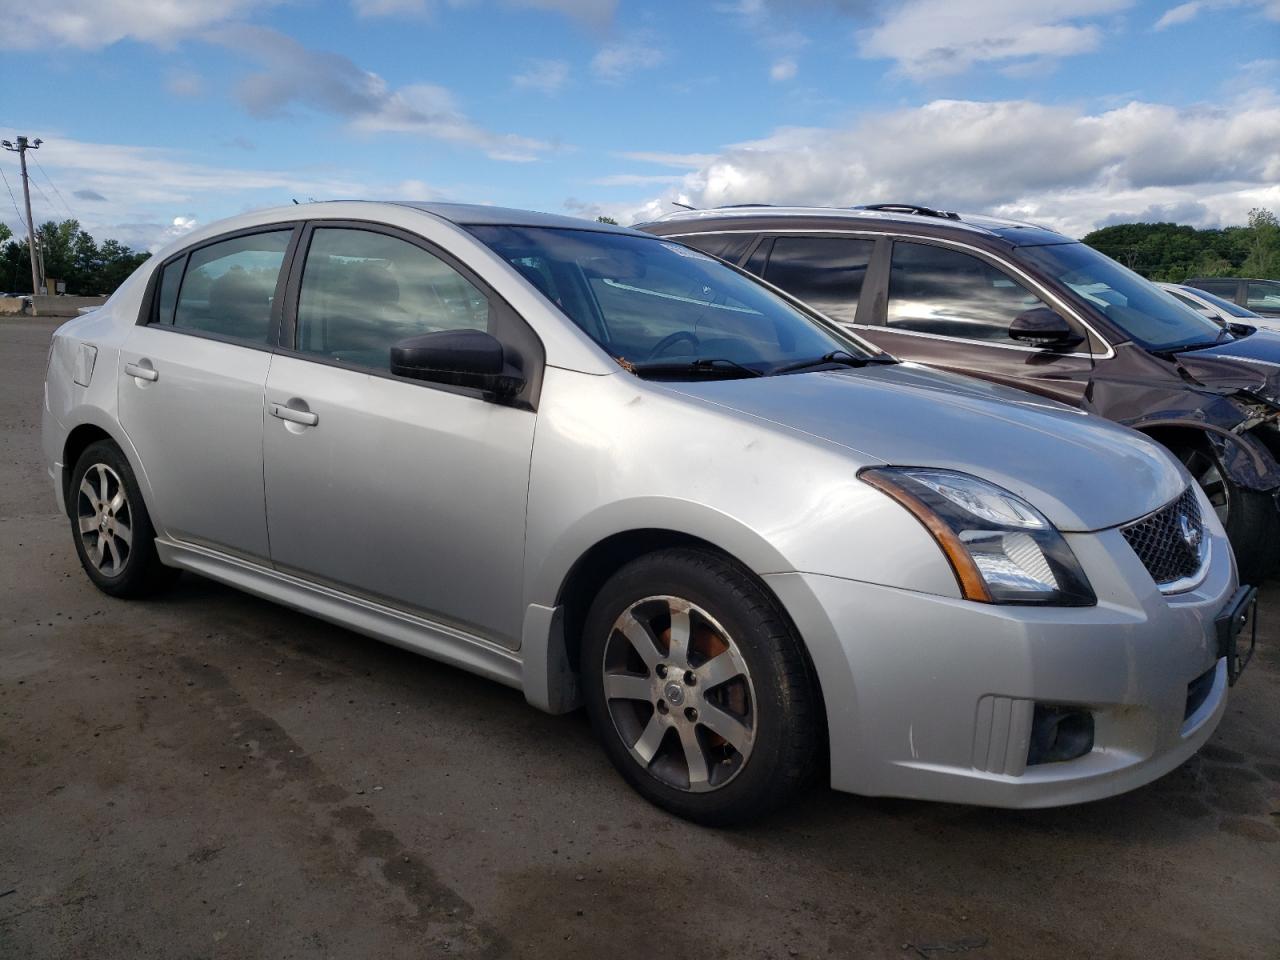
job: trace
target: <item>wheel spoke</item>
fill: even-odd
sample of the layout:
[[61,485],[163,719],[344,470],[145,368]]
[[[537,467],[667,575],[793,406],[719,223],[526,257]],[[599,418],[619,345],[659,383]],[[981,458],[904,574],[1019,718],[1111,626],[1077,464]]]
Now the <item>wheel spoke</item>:
[[111,499],[107,506],[109,511],[114,514],[126,503],[123,488],[122,486]]
[[638,700],[649,701],[652,694],[651,682],[648,678],[629,674],[607,674],[605,680],[605,694],[610,699]]
[[740,753],[745,755],[750,748],[751,734],[747,727],[734,717],[709,703],[704,702],[700,710],[698,719],[700,723],[727,741]]
[[101,466],[95,467],[98,477],[100,490],[99,501],[105,504],[108,500],[108,477],[106,472]]
[[706,783],[709,779],[709,773],[705,754],[693,727],[684,726],[679,729],[680,740],[686,760],[690,785],[692,787]]
[[86,544],[86,549],[89,555],[91,561],[95,567],[101,568],[103,562],[104,548],[103,544],[104,538],[100,533],[92,539],[91,543]]
[[689,608],[687,603],[672,598],[669,602],[670,628],[669,633],[670,641],[668,654],[671,660],[682,667],[688,667],[688,648],[690,633]]
[[90,482],[88,475],[86,473],[79,488],[81,493],[86,496],[95,509],[98,509],[99,499]]
[[649,628],[636,619],[632,612],[628,609],[619,619],[616,629],[620,630],[627,639],[649,669],[651,670],[662,660],[663,654]]
[[743,674],[743,670],[730,650],[726,650],[700,666],[694,672],[705,690],[713,688]]
[[633,746],[632,749],[639,755],[646,767],[651,763],[661,745],[666,733],[669,728],[662,723],[659,714],[655,711],[644,730]]
[[96,531],[99,522],[95,516],[85,517],[82,516],[78,518],[78,529],[81,534],[90,533]]
[[125,547],[131,548],[132,544],[132,534],[131,527],[126,524],[121,523],[117,520],[114,524],[112,531],[116,539],[123,543]]
[[114,574],[121,568],[121,560],[117,544],[113,537],[108,534],[103,536],[104,553],[104,557],[109,554],[110,560],[110,565],[106,572]]

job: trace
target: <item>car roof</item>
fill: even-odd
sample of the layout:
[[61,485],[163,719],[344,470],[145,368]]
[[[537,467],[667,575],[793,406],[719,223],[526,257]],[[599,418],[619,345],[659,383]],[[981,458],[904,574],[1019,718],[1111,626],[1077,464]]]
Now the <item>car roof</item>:
[[1015,246],[1039,245],[1072,242],[1071,238],[1038,224],[974,214],[945,214],[934,211],[918,213],[895,210],[805,206],[775,206],[760,204],[715,208],[671,213],[640,227],[661,226],[668,236],[676,231],[664,228],[686,224],[693,227],[691,233],[711,232],[715,229],[728,230],[743,229],[749,220],[751,229],[776,229],[783,221],[792,228],[839,230],[860,226],[887,231],[897,224],[921,228],[924,233],[963,233],[1001,239]]
[[422,210],[460,226],[491,225],[588,229],[605,232],[650,236],[629,228],[576,217],[480,204],[426,201],[384,201]]

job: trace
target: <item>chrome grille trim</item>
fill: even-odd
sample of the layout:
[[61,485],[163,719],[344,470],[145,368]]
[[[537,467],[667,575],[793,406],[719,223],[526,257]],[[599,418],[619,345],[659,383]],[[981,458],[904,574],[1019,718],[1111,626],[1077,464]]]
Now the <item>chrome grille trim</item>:
[[1121,527],[1121,533],[1162,592],[1171,593],[1188,589],[1195,585],[1207,566],[1209,554],[1209,541],[1195,489],[1189,486],[1177,499],[1145,517]]

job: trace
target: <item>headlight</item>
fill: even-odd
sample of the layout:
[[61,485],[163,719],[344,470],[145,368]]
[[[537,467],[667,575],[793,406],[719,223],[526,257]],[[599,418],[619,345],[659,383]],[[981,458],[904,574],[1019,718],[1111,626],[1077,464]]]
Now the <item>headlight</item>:
[[1040,512],[1021,498],[993,484],[967,474],[933,468],[883,467],[861,470],[859,477],[889,495],[911,512],[934,537],[953,568],[963,596],[970,600],[1001,604],[1042,604],[1068,606],[1091,606],[1097,599],[1082,569],[1064,538]]

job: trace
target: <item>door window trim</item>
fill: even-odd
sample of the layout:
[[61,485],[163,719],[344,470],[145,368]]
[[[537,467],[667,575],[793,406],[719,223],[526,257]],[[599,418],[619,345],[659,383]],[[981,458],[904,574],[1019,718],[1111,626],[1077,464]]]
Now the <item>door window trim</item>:
[[[278,340],[283,306],[282,300],[301,234],[302,220],[260,225],[222,234],[184,248],[158,264],[149,277],[136,325],[272,353]],[[164,270],[178,260],[185,260],[175,301],[175,312],[192,254],[202,249],[230,240],[267,233],[282,233],[287,231],[290,235],[278,273],[269,320],[267,341],[261,342],[159,322],[159,290]]]
[[[1114,358],[1116,354],[1113,345],[1073,306],[1013,263],[996,257],[980,247],[947,238],[917,236],[881,230],[860,230],[780,228],[764,230],[759,229],[712,231],[707,232],[760,234],[762,239],[791,234],[875,237],[893,241],[928,243],[953,248],[976,255],[1002,270],[1015,276],[1043,301],[1085,329],[1103,347],[1103,352],[1094,354],[1087,351],[1060,352],[1045,348],[995,343],[964,338],[895,329],[874,321],[882,319],[884,314],[879,312],[867,323],[862,322],[860,310],[857,321],[842,326],[979,345],[1039,354],[1051,354],[1059,356],[1087,356],[1096,361]],[[883,293],[883,305],[887,308],[887,275],[875,292],[874,299],[878,308]],[[698,234],[697,230],[668,236],[669,240]]]
[[437,258],[473,285],[488,302],[499,331],[494,334],[504,346],[518,351],[524,365],[525,386],[514,400],[505,405],[536,412],[546,364],[544,345],[536,332],[513,307],[471,268],[453,254],[415,233],[381,222],[344,219],[312,220],[304,222],[290,263],[283,295],[281,321],[274,351],[280,355],[424,388],[470,397],[491,403],[484,390],[476,388],[396,376],[391,371],[326,357],[297,349],[297,314],[305,265],[315,231],[319,229],[357,230],[385,236],[406,242]]

